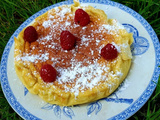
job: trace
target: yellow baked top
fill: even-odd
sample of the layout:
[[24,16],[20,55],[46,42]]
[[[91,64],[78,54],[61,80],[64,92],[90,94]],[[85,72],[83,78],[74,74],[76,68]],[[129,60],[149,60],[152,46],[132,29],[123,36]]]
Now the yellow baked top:
[[[38,40],[31,43],[27,42],[23,39],[24,33],[25,28],[20,32],[17,38],[15,38],[15,51],[14,49],[15,66],[16,72],[19,78],[25,86],[29,91],[31,93],[36,94],[42,98],[45,101],[52,104],[57,104],[63,106],[69,106],[91,102],[108,96],[115,91],[127,75],[130,68],[132,56],[130,46],[132,44],[133,40],[132,34],[127,32],[124,28],[117,20],[113,19],[108,19],[104,11],[94,8],[90,6],[81,6],[79,1],[75,0],[73,5],[68,6],[66,5],[54,8],[48,11],[42,15],[36,18],[32,24],[35,28],[38,33]],[[70,31],[81,40],[77,42],[75,49],[68,51],[61,49],[59,44],[60,38],[60,34],[62,30],[68,30]],[[51,83],[47,83],[43,81],[41,77],[39,72],[42,66],[42,65],[46,64],[50,64],[56,68],[58,75],[55,82]],[[118,55],[116,59],[112,60],[106,60],[100,56],[100,50],[108,43],[112,44],[116,47],[118,51]],[[79,8],[81,8],[87,12],[90,17],[90,23],[86,26],[83,27],[74,23],[75,11]]]

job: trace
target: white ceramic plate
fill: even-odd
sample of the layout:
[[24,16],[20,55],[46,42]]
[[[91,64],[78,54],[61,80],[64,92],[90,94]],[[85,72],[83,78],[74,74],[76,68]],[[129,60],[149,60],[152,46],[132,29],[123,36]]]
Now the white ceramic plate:
[[72,1],[67,1],[56,4],[48,7],[40,11],[32,16],[23,23],[15,32],[11,37],[7,44],[3,54],[1,62],[0,75],[2,88],[6,98],[11,106],[22,118],[27,119],[35,120],[39,119],[48,120],[57,119],[55,120],[62,119],[68,120],[73,119],[79,120],[94,119],[99,119],[103,120],[110,119],[116,119],[118,120],[123,119],[127,119],[140,109],[146,102],[149,98],[155,89],[159,74],[159,67],[160,52],[159,41],[153,29],[144,18],[137,13],[131,9],[121,4],[110,1],[104,0],[82,0],[81,3],[85,5],[90,5],[96,8],[104,10],[107,14],[109,18],[116,18],[119,22],[123,24],[128,31],[133,33],[134,38],[134,42],[132,46],[133,59],[131,69],[129,74],[126,79],[121,85],[116,92],[107,98],[102,99],[90,104],[80,105],[73,107],[62,107],[55,105],[51,105],[41,100],[38,96],[30,94],[26,88],[22,84],[18,78],[15,72],[14,65],[14,37],[17,37],[20,31],[29,24],[37,17],[41,15],[50,9],[64,4],[72,4]]

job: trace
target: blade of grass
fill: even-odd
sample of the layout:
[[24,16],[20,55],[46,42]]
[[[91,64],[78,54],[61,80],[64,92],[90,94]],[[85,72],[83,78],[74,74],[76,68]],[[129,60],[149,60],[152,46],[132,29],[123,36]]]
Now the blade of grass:
[[160,96],[160,77],[159,77],[157,85],[155,92],[155,94],[152,98],[151,101],[153,101],[159,94]]
[[150,101],[148,101],[148,105],[147,114],[146,118],[147,116],[147,120],[150,118],[150,113],[151,115],[150,110]]
[[[62,0],[0,0],[0,23],[1,21],[0,28],[0,58],[1,56],[4,48],[6,44],[10,37],[20,24],[26,20],[27,18],[43,8],[61,1]],[[160,18],[159,19],[160,13],[160,1],[158,0],[113,0],[115,1],[123,4],[133,9],[139,13],[151,24],[158,36],[159,38],[160,34],[160,22],[159,24]],[[160,119],[160,117],[158,117],[160,108],[159,98],[160,99],[159,95],[160,89],[156,88],[155,92],[153,94],[151,99],[145,104],[143,108],[139,111],[132,117],[131,118],[138,120],[146,120],[146,117],[148,113],[148,118],[158,120]],[[7,120],[16,119],[21,119],[10,107],[3,95],[2,91],[0,91],[0,113],[1,119]]]

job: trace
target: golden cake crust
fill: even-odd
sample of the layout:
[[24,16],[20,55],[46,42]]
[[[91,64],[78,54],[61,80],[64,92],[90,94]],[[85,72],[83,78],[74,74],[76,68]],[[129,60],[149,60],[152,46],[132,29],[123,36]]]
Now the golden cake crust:
[[[93,78],[92,76],[88,84],[92,83],[92,85],[88,85],[88,87],[84,88],[82,86],[77,89],[74,89],[70,86],[65,88],[64,85],[68,85],[60,82],[59,80],[53,83],[46,83],[41,79],[39,71],[42,65],[46,63],[53,64],[53,62],[50,53],[55,55],[53,51],[49,52],[49,49],[45,49],[49,53],[48,58],[43,58],[46,60],[43,62],[40,60],[35,62],[35,61],[25,59],[24,52],[26,56],[31,53],[33,55],[37,55],[39,51],[44,52],[43,45],[41,46],[38,41],[31,43],[25,42],[23,38],[24,34],[24,29],[20,32],[17,38],[15,38],[15,49],[14,53],[15,63],[15,69],[17,74],[19,78],[25,86],[31,93],[39,95],[43,100],[49,103],[64,106],[70,106],[78,104],[81,104],[94,101],[108,96],[115,91],[127,75],[131,65],[131,61],[132,57],[130,47],[131,43],[132,45],[133,39],[132,34],[129,33],[124,29],[118,26],[116,28],[117,23],[119,25],[116,20],[112,19],[108,19],[106,14],[102,10],[96,9],[90,6],[86,6],[85,11],[89,14],[91,21],[91,25],[93,22],[94,26],[96,20],[96,25],[101,25],[104,29],[107,25],[116,27],[114,29],[111,29],[109,35],[107,32],[107,39],[100,41],[97,47],[103,46],[111,42],[118,46],[119,50],[118,57],[114,60],[108,61],[103,58],[98,56],[96,61],[98,65],[98,69],[100,69],[101,73],[96,73],[97,75],[101,74],[104,80],[99,80],[94,86],[92,82]],[[65,13],[65,16],[68,16],[73,19],[74,17],[74,12],[79,8],[83,8],[78,1],[74,1],[74,4],[70,6],[61,6],[58,8],[53,9],[36,18],[34,22],[31,25],[35,27],[38,32],[38,34],[42,34],[42,31],[44,30],[51,29],[43,26],[46,21],[55,19],[56,20],[58,19],[57,14],[57,9],[62,12],[64,7],[71,10]],[[63,54],[67,55],[66,51],[61,51],[58,55]],[[86,55],[90,61],[89,56],[90,54],[86,52]],[[38,44],[39,49],[33,49]],[[83,52],[84,50],[81,51],[80,47],[76,50]],[[55,65],[56,68],[60,64],[62,67],[61,63]],[[75,29],[85,29],[81,27],[79,27]],[[74,53],[68,52],[70,54],[74,55]],[[47,45],[51,45],[50,41]],[[43,35],[48,34],[44,32]],[[66,29],[70,29],[68,26]],[[94,41],[93,44],[97,44]],[[84,55],[83,53],[79,56]],[[77,57],[78,61],[80,58]],[[106,34],[105,32],[101,34]],[[78,56],[78,52],[76,55]],[[67,65],[66,66],[62,68],[65,68]],[[64,60],[67,61],[67,59]],[[72,25],[72,20],[71,23]],[[87,25],[86,28],[87,30]],[[56,37],[59,35],[55,36]],[[58,39],[57,42],[58,44]],[[90,43],[89,44],[91,47]],[[32,47],[32,51],[31,50]]]

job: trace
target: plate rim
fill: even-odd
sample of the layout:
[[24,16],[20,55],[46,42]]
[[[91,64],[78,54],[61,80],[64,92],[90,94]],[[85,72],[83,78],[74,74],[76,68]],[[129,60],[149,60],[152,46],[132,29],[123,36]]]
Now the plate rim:
[[[132,9],[120,3],[115,2],[106,0],[80,0],[81,3],[94,3],[99,4],[108,5],[119,8],[120,9],[128,13],[138,20],[138,21],[145,29],[148,33],[151,38],[154,47],[155,55],[155,65],[151,80],[146,88],[139,98],[135,101],[127,108],[118,114],[108,119],[126,119],[130,117],[138,111],[148,100],[152,94],[156,87],[156,83],[158,82],[158,78],[159,76],[160,70],[158,67],[160,63],[160,54],[157,53],[160,52],[160,46],[158,38],[155,32],[149,23],[138,13]],[[25,119],[27,118],[28,114],[30,118],[35,119],[41,119],[33,115],[20,104],[15,97],[12,91],[8,82],[7,71],[7,66],[8,58],[10,51],[11,48],[14,42],[14,38],[15,36],[17,37],[20,31],[25,27],[32,21],[37,17],[41,15],[47,11],[55,7],[57,7],[65,4],[66,5],[73,4],[73,0],[67,0],[69,1],[65,1],[58,3],[54,4],[43,9],[34,14],[21,24],[17,29],[12,35],[7,44],[2,55],[0,70],[0,77],[2,90],[5,96],[5,97],[10,105],[17,114],[23,118]],[[19,107],[24,109],[24,111],[22,112],[19,112],[12,103],[13,101],[14,100],[19,104],[17,108]],[[8,89],[12,95],[12,97],[7,97],[7,94],[4,89],[7,85],[8,83]],[[4,79],[7,81],[6,84],[1,80]],[[24,112],[28,113],[27,117],[26,115],[22,113]],[[7,72],[3,73],[1,72],[5,71]],[[149,96],[148,94],[149,92]]]

